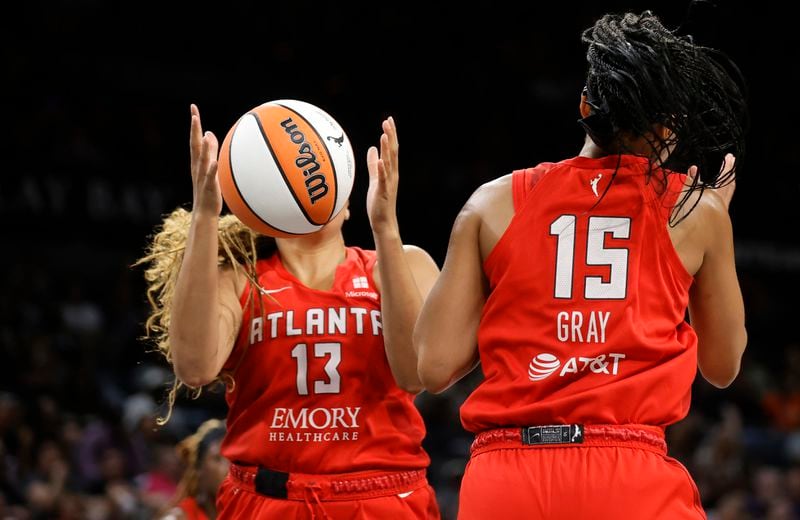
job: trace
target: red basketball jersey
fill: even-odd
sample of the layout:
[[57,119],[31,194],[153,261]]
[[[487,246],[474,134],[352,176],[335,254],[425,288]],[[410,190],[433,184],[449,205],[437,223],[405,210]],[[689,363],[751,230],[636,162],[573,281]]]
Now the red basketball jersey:
[[226,364],[226,369],[232,371],[235,383],[227,395],[228,406],[227,433],[221,448],[222,454],[231,461],[289,472],[320,474],[373,470],[416,469],[427,467],[430,460],[420,445],[425,433],[424,424],[413,402],[414,397],[396,385],[385,354],[382,332],[380,295],[376,291],[372,273],[376,260],[374,251],[347,248],[345,261],[337,267],[332,291],[315,290],[304,286],[283,267],[278,254],[257,263],[258,282],[265,294],[259,294],[254,305],[248,305],[251,288],[247,288],[241,299],[245,314],[234,352]]
[[181,500],[177,507],[184,513],[186,520],[209,520],[204,510],[199,505],[194,497],[186,497]]
[[464,428],[476,432],[497,427],[557,424],[645,424],[665,426],[682,419],[688,413],[691,385],[696,372],[696,335],[685,319],[692,276],[686,271],[671,242],[667,227],[669,215],[681,190],[684,175],[670,174],[666,191],[657,171],[647,182],[648,161],[644,158],[628,155],[591,159],[579,156],[556,164],[548,163],[512,174],[515,215],[483,266],[491,288],[477,333],[484,380],[460,408]]

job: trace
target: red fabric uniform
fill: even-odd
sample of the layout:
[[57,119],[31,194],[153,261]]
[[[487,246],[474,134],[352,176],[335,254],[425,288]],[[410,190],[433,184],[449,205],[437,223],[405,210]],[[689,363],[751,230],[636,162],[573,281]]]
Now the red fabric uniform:
[[198,504],[194,497],[186,497],[176,506],[183,512],[187,520],[208,520],[208,517],[202,508]]
[[[692,276],[687,273],[671,242],[666,224],[686,176],[671,173],[665,190],[657,172],[647,181],[648,160],[630,155],[593,159],[577,157],[556,164],[548,163],[512,175],[515,215],[483,266],[491,288],[479,326],[478,341],[484,380],[460,408],[464,428],[477,433],[497,428],[568,424],[599,425],[651,425],[663,439],[663,428],[688,414],[691,385],[696,373],[696,335],[685,319]],[[595,443],[525,446],[533,449],[517,450],[520,460],[492,449],[474,452],[462,489],[462,518],[482,518],[477,512],[485,496],[503,496],[510,517],[497,512],[500,517],[619,518],[603,503],[626,500],[626,510],[641,518],[662,518],[653,512],[664,510],[663,518],[703,518],[691,479],[661,450],[633,453],[620,438],[639,435],[640,428],[633,426],[600,448],[604,434],[593,434]],[[643,483],[659,483],[660,491],[637,495],[629,484],[634,474]],[[528,484],[515,487],[524,494],[509,494],[504,472],[515,482],[524,481]],[[519,479],[518,468],[527,463],[524,475],[538,475],[535,480]]]
[[[397,387],[385,355],[380,314],[381,304],[372,276],[376,253],[347,247],[345,261],[337,267],[331,291],[314,290],[301,284],[282,264],[278,254],[257,263],[258,282],[265,294],[260,294],[250,303],[252,295],[249,286],[240,299],[246,314],[235,347],[224,369],[232,373],[235,383],[226,394],[228,404],[227,433],[220,448],[223,455],[235,464],[256,469],[260,467],[291,474],[290,482],[300,481],[300,475],[316,475],[315,483],[325,481],[324,475],[358,472],[369,475],[425,469],[430,459],[420,446],[426,430],[410,394]],[[309,504],[294,502],[291,493],[287,500],[255,495],[247,486],[228,475],[219,496],[221,518],[256,518],[251,501],[256,500],[264,518],[277,512],[269,508],[296,508],[301,519]],[[403,508],[397,518],[409,518]],[[395,494],[413,490],[400,487]],[[240,506],[251,493],[243,510]]]

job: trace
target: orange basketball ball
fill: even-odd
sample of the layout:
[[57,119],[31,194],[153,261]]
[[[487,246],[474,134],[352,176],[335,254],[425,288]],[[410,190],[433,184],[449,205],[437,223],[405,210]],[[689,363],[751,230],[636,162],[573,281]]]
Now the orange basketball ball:
[[342,210],[352,190],[355,163],[349,139],[339,124],[327,113],[314,105],[296,100],[277,100],[265,103],[244,114],[227,133],[220,150],[218,174],[223,197],[230,210],[243,222],[254,230],[268,236],[287,237],[307,234],[319,230]]

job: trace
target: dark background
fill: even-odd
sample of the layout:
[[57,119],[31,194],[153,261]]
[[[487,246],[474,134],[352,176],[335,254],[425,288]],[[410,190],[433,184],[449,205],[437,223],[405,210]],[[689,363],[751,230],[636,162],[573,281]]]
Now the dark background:
[[[140,339],[147,310],[141,270],[130,267],[164,213],[191,202],[188,151],[189,103],[198,103],[205,127],[221,138],[241,114],[266,100],[299,98],[324,108],[342,124],[352,141],[358,165],[345,237],[352,245],[373,246],[364,207],[367,182],[365,156],[368,146],[377,144],[383,117],[396,117],[401,145],[401,185],[398,211],[404,240],[427,249],[441,266],[453,218],[478,185],[512,170],[576,155],[582,142],[577,107],[586,67],[580,33],[605,12],[652,9],[672,29],[686,22],[698,42],[723,50],[739,65],[749,88],[751,123],[732,208],[739,273],[746,302],[750,342],[742,376],[724,392],[697,380],[691,416],[670,431],[672,451],[696,477],[706,506],[720,518],[793,518],[800,496],[800,348],[795,327],[800,258],[796,146],[798,40],[791,16],[770,2],[720,1],[696,6],[688,22],[686,1],[505,3],[352,6],[342,2],[306,3],[243,2],[186,7],[152,3],[115,3],[85,0],[20,4],[0,18],[4,169],[0,177],[0,214],[4,223],[0,310],[0,422],[2,469],[0,511],[23,517],[87,518],[99,511],[125,518],[144,518],[159,500],[156,475],[174,479],[180,470],[170,447],[209,415],[224,415],[220,396],[210,393],[194,402],[184,397],[170,426],[154,432],[147,418],[162,410],[168,374],[162,361]],[[474,375],[441,397],[420,396],[419,403],[428,423],[431,476],[449,518],[456,509],[455,496],[469,441],[458,423],[457,406],[474,381]],[[138,505],[127,511],[119,497],[127,492]],[[61,488],[52,467],[65,467]]]

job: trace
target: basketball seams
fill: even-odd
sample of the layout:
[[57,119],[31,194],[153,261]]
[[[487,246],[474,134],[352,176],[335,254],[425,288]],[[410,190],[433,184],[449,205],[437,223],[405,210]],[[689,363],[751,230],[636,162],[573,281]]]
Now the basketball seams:
[[[253,217],[259,222],[263,224],[268,228],[291,236],[300,236],[300,233],[295,233],[279,228],[263,219],[252,207],[245,197],[236,179],[236,171],[233,166],[233,147],[234,137],[239,127],[239,123],[240,119],[233,128],[230,133],[230,139],[226,138],[227,144],[228,151],[227,151],[228,169],[230,173],[227,177],[231,180],[238,196],[239,201],[247,208],[248,215],[244,215],[249,218]],[[253,227],[250,223],[246,222],[242,216],[237,215],[237,217],[249,226]],[[226,201],[229,207],[237,201]],[[226,144],[223,143],[223,151]]]
[[[311,122],[298,111],[290,107],[280,103],[275,103],[275,105],[279,106],[295,114],[306,123],[316,136],[320,144],[324,147],[331,166],[334,188],[332,196],[334,202],[333,202],[330,213],[325,221],[329,221],[333,217],[336,209],[336,203],[339,191],[338,182],[338,178],[336,172],[336,168],[332,154],[325,141]],[[305,215],[305,209],[301,207]],[[320,225],[314,222],[311,222],[313,224]]]
[[[338,123],[322,110],[308,103],[287,99],[268,102],[253,108],[237,120],[221,145],[219,178],[224,197],[231,211],[251,228],[268,236],[301,236],[318,230],[332,220],[345,205],[351,188],[353,152],[349,140],[345,143],[337,136],[344,133]],[[323,135],[333,134],[336,143],[342,148],[334,152],[335,146],[326,144]],[[339,182],[338,173],[349,174]]]
[[278,157],[262,125],[262,123],[258,113],[252,111],[248,113],[253,116],[256,122],[259,131],[282,177],[301,212],[310,225],[319,226],[320,224],[312,220],[305,207],[300,200],[291,182],[288,178]]
[[[241,189],[236,179],[236,171],[233,167],[233,147],[234,137],[239,127],[239,122],[237,121],[236,125],[231,133],[231,138],[228,144],[228,168],[231,173],[230,177],[237,194],[242,202],[247,208],[248,212],[260,222],[269,228],[273,229],[292,236],[300,236],[300,233],[294,233],[279,228],[263,219],[253,208],[244,196]],[[254,113],[247,115],[253,115],[260,130],[261,130],[261,125]],[[281,164],[275,161],[279,169]]]

